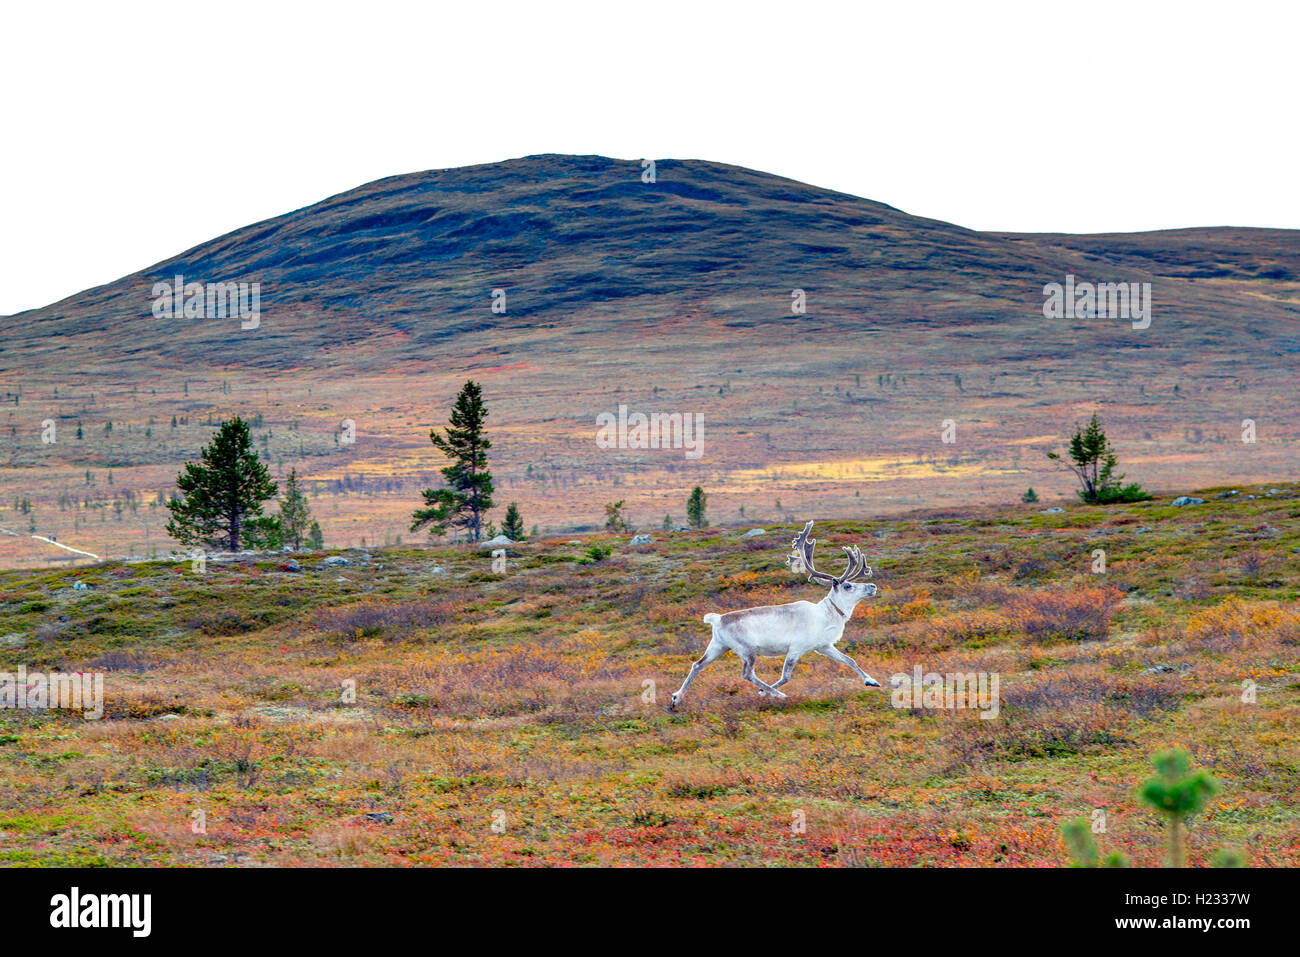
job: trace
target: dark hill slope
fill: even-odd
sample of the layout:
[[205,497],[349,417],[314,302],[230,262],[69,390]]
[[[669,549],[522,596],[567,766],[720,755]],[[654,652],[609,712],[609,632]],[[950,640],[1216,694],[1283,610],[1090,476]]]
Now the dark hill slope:
[[[744,331],[747,350],[777,360],[787,335],[830,331],[866,346],[880,336],[926,333],[934,341],[977,342],[989,360],[1068,358],[1079,349],[1080,327],[1044,325],[1041,286],[1065,275],[1156,283],[1156,331],[1139,339],[1120,322],[1087,333],[1093,361],[1133,346],[1168,350],[1171,361],[1188,349],[1216,349],[1246,311],[1254,318],[1251,346],[1274,356],[1294,350],[1297,310],[1284,300],[1300,254],[1296,235],[1285,231],[1195,230],[1124,237],[1011,236],[985,234],[904,213],[889,206],[741,168],[694,160],[659,162],[655,184],[641,182],[641,163],[590,156],[545,155],[480,166],[390,177],[223,236],[116,282],[2,321],[5,343],[0,373],[56,365],[104,374],[119,382],[165,369],[249,367],[263,371],[348,369],[363,373],[470,353],[466,338],[506,351],[519,343],[581,366],[588,352],[605,354],[629,336],[714,334],[718,328]],[[153,283],[178,274],[190,281],[253,281],[261,283],[261,327],[244,333],[231,320],[157,320],[151,314]],[[508,313],[502,317],[489,311],[491,289],[507,289]],[[790,296],[796,287],[808,293],[807,315],[791,315]],[[1216,287],[1182,280],[1203,276],[1235,280]],[[564,341],[544,330],[583,332]]]

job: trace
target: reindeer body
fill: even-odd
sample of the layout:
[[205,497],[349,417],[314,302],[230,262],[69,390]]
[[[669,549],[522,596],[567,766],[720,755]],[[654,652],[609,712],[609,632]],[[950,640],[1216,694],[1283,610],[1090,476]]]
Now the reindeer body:
[[[858,601],[875,594],[876,585],[852,582],[853,578],[872,574],[857,548],[849,549],[849,568],[838,578],[816,571],[812,562],[812,551],[815,541],[807,538],[814,522],[808,522],[803,532],[793,542],[795,557],[813,580],[830,585],[830,593],[818,603],[803,600],[781,605],[763,606],[722,614],[709,613],[702,620],[712,626],[712,637],[702,657],[693,663],[681,687],[672,697],[671,706],[675,708],[698,673],[729,650],[742,659],[742,676],[758,687],[761,694],[782,698],[788,697],[777,689],[789,680],[799,659],[810,651],[815,651],[853,668],[868,686],[880,686],[849,657],[835,647]],[[755,660],[761,656],[785,656],[781,678],[770,686],[754,674]]]
[[720,615],[714,614],[706,615],[703,620],[713,626],[714,637],[743,658],[750,655],[772,656],[796,653],[800,655],[839,640],[843,633],[844,619],[829,608],[824,600],[818,603],[803,601],[741,610]]

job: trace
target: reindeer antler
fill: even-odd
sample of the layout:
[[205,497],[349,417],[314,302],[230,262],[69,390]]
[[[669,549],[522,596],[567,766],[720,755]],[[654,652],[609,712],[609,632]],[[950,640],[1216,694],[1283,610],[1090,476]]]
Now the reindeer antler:
[[853,581],[859,578],[871,577],[872,570],[861,553],[858,545],[842,549],[849,555],[849,566],[839,580],[842,582]]
[[813,551],[817,540],[808,537],[815,522],[809,520],[801,533],[792,542],[791,560],[800,564],[809,575],[809,580],[828,585],[837,585],[863,577],[871,577],[872,571],[857,546],[843,547],[848,556],[848,564],[843,574],[838,577],[816,570],[813,560]]

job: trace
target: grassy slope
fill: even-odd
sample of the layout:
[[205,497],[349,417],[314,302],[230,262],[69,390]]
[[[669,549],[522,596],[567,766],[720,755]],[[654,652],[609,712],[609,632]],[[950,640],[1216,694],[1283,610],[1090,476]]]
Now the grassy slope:
[[[999,671],[1002,717],[891,708],[888,690],[864,690],[848,670],[812,655],[797,668],[788,702],[768,703],[741,681],[731,655],[703,674],[680,713],[663,706],[706,639],[703,612],[820,595],[781,566],[793,528],[742,542],[735,532],[656,535],[654,544],[579,565],[585,547],[556,541],[520,546],[507,577],[491,575],[487,556],[455,547],[344,553],[352,564],[326,568],[323,554],[300,556],[300,573],[274,560],[210,566],[202,577],[167,562],[0,574],[0,666],[107,671],[108,712],[100,723],[54,712],[0,712],[0,862],[41,864],[724,863],[1034,865],[1063,863],[1060,822],[1104,807],[1109,827],[1098,843],[1153,865],[1163,845],[1159,822],[1131,799],[1152,750],[1179,742],[1225,786],[1191,836],[1194,863],[1224,842],[1242,846],[1254,864],[1300,865],[1300,747],[1290,729],[1300,715],[1300,581],[1297,489],[1177,507],[1162,502],[1043,515],[1036,506],[920,514],[905,519],[825,522],[821,549],[861,541],[871,553],[882,595],[859,607],[842,646],[884,684],[895,671]],[[1082,628],[1112,586],[1124,594],[1105,639],[1080,641],[1026,633],[1071,610]],[[1089,574],[1096,547],[1107,550],[1107,574]],[[1259,682],[1257,704],[1239,701],[1245,678]],[[191,833],[194,810],[207,814],[207,835]],[[344,680],[356,680],[356,704],[340,701]],[[504,834],[491,831],[496,811],[504,812]],[[658,701],[641,700],[648,679]],[[801,810],[807,831],[790,827]]]

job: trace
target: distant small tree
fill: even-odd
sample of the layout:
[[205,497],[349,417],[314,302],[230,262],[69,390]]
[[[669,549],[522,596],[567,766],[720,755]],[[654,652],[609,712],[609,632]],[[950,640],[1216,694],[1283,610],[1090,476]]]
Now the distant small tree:
[[441,470],[448,488],[423,490],[426,508],[415,510],[411,531],[428,526],[433,533],[445,534],[448,527],[464,528],[475,543],[481,539],[483,516],[492,506],[493,481],[487,466],[487,451],[492,445],[483,433],[487,412],[479,385],[472,380],[466,382],[458,395],[444,436],[435,429],[430,431],[430,438],[435,447],[453,460],[451,465]]
[[665,531],[671,531],[673,527],[670,515],[665,514],[662,524],[662,529]]
[[696,528],[703,528],[706,523],[706,507],[707,497],[701,487],[696,486],[689,497],[686,508],[688,521],[690,525]]
[[1028,487],[1026,491],[1021,497],[1021,501],[1025,503],[1036,503],[1040,500],[1032,487]]
[[508,505],[502,525],[502,533],[515,542],[524,540],[526,534],[523,522],[517,504],[512,502]]
[[1079,480],[1081,488],[1078,494],[1083,501],[1093,504],[1141,501],[1152,497],[1136,483],[1122,485],[1124,475],[1116,472],[1117,461],[1111,445],[1100,425],[1098,417],[1095,412],[1086,427],[1076,430],[1070,441],[1067,453],[1069,461],[1065,463],[1059,453],[1047,452],[1048,459],[1062,462]]
[[[239,550],[249,523],[261,516],[263,502],[277,494],[277,488],[253,447],[247,425],[238,416],[221,423],[212,441],[202,449],[200,462],[187,462],[176,483],[182,494],[166,503],[172,516],[166,527],[168,534],[183,544],[223,547],[233,552]],[[260,540],[269,530],[264,527],[252,529],[251,540]]]
[[604,504],[606,516],[605,523],[605,530],[612,532],[624,532],[628,530],[628,525],[622,512],[625,500],[619,500],[618,502]]
[[324,546],[322,530],[318,522],[313,521],[308,534],[308,538],[309,544],[312,550],[321,550]]
[[279,519],[281,526],[283,542],[296,550],[301,548],[303,543],[308,538],[311,519],[310,509],[306,497],[302,491],[296,477],[296,469],[292,469],[286,481],[284,496],[281,501]]

